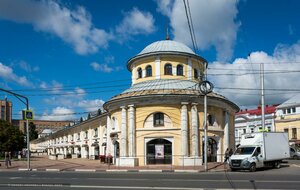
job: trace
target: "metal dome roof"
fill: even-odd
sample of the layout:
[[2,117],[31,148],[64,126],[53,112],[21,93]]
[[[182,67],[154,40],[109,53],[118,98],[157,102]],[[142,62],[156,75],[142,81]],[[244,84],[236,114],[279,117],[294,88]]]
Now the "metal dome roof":
[[179,42],[174,41],[170,40],[164,40],[160,41],[154,42],[144,48],[138,55],[149,54],[149,53],[160,52],[176,52],[192,54],[196,55],[194,51],[187,46]]
[[190,48],[182,43],[170,40],[163,40],[161,41],[157,41],[152,43],[144,48],[140,53],[128,60],[127,65],[128,70],[131,71],[130,67],[133,62],[138,59],[150,56],[157,55],[176,55],[194,57],[194,58],[202,60],[203,62],[207,62],[205,59],[198,55]]

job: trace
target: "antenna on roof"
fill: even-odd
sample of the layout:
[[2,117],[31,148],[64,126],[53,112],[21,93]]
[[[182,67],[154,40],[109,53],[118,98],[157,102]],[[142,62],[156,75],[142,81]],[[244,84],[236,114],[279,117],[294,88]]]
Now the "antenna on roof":
[[169,33],[168,27],[169,29],[168,24],[168,19],[166,19],[166,40],[170,40]]

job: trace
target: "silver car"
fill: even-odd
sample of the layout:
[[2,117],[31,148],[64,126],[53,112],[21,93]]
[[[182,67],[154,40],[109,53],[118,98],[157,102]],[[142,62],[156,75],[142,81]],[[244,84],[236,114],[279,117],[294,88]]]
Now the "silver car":
[[290,147],[290,154],[291,158],[297,160],[295,159],[300,159],[300,151],[293,147]]

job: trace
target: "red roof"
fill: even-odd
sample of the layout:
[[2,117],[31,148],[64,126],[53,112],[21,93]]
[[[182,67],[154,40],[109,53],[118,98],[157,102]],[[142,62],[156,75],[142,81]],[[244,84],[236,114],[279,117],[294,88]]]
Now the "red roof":
[[[241,110],[237,113],[235,114],[238,115],[246,114],[253,115],[261,115],[262,111],[261,110],[261,106],[258,106],[257,109],[252,109],[248,110],[248,109]],[[270,114],[275,113],[276,109],[276,107],[279,105],[272,105],[270,106],[266,105],[265,108],[265,114]]]

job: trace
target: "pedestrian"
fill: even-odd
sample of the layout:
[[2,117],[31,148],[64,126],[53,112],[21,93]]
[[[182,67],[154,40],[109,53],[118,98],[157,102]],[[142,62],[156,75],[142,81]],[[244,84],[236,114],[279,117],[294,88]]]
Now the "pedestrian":
[[229,157],[231,157],[233,153],[232,147],[231,149],[230,147],[229,153]]
[[5,155],[5,165],[7,169],[10,165],[11,167],[11,162],[10,158],[11,160],[11,156],[10,152],[7,152],[6,150]]
[[225,152],[224,161],[225,164],[228,160],[229,158],[229,149],[227,148]]

